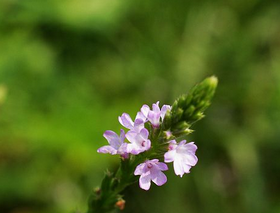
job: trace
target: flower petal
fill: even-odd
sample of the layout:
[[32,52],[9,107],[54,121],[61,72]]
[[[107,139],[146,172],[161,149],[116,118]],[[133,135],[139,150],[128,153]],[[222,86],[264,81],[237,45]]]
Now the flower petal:
[[98,149],[97,152],[100,153],[108,153],[113,155],[117,154],[117,150],[112,147],[107,145],[108,146],[103,146]]
[[147,139],[149,135],[149,131],[145,128],[143,128],[142,130],[141,128],[140,134],[143,139]]
[[158,114],[160,113],[159,102],[158,100],[155,105],[154,103],[152,106],[152,107],[153,110],[151,110]]
[[148,114],[148,119],[152,124],[154,127],[158,127],[159,126],[160,114],[161,113],[157,113],[153,111],[150,111]]
[[177,147],[178,146],[176,141],[175,140],[171,140],[170,142],[169,140],[169,144],[168,149],[171,150],[175,150]]
[[141,188],[145,190],[149,190],[151,184],[151,180],[149,175],[141,175],[139,180],[139,184],[140,188]]
[[185,164],[187,164],[191,166],[195,166],[198,161],[198,158],[193,154],[187,154],[183,156],[184,165]]
[[142,112],[138,112],[136,116],[136,120],[139,119],[145,122],[146,121],[146,117]]
[[153,160],[148,160],[145,162],[151,162],[155,164],[156,164],[160,161],[157,159],[151,159]]
[[160,186],[166,183],[167,182],[167,178],[165,174],[163,172],[159,171],[157,173],[152,180],[156,185]]
[[167,152],[164,154],[164,162],[168,163],[174,161],[174,160],[176,156],[176,150],[171,150]]
[[146,119],[150,110],[150,107],[147,105],[143,105],[141,109],[142,114],[145,116]]
[[105,131],[103,135],[107,140],[112,147],[116,149],[118,149],[118,148],[121,144],[119,136],[114,132],[110,130],[106,130],[108,131]]
[[161,171],[165,171],[168,170],[168,167],[165,163],[159,162],[158,161],[157,166]]
[[124,143],[125,137],[125,132],[122,128],[120,131],[120,139],[121,143]]
[[180,175],[180,177],[182,177],[184,173],[184,168],[180,159],[175,159],[173,163],[174,171],[176,175]]
[[137,155],[142,152],[144,151],[142,150],[140,150],[139,147],[134,144],[128,144],[127,148],[127,152],[133,154],[133,155]]
[[168,110],[171,110],[171,106],[169,105],[163,105],[161,111],[161,116],[160,114],[162,121],[164,119],[165,115]]
[[118,117],[119,121],[121,124],[122,125],[127,128],[130,129],[132,129],[134,125],[134,124],[131,118],[127,113],[123,113],[122,116],[120,116]]
[[184,147],[190,152],[191,152],[195,153],[198,148],[197,147],[194,143],[195,142],[190,142],[184,145]]
[[135,120],[133,130],[137,132],[140,132],[143,127],[144,129],[144,121],[143,120],[138,118],[138,119]]
[[128,153],[127,146],[129,144],[126,143],[125,143],[121,144],[121,145],[117,151],[117,153],[123,155],[123,154],[127,154]]
[[190,173],[191,166],[189,165],[185,164],[183,165],[184,173]]
[[145,151],[150,149],[151,145],[151,141],[150,140],[146,140],[145,142],[141,144],[144,150]]
[[182,145],[186,144],[186,140],[182,140],[179,144],[179,146],[184,146]]
[[137,132],[133,131],[128,131],[125,136],[129,142],[134,143],[138,142],[137,141],[137,134],[138,136]]
[[146,165],[146,163],[142,163],[140,164],[136,167],[136,168],[134,172],[134,175],[142,175],[140,174],[144,173],[144,169]]

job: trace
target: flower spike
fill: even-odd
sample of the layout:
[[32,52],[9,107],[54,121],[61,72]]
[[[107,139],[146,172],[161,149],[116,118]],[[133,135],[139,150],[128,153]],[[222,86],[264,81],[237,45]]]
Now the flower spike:
[[[92,192],[89,202],[89,208],[88,213],[102,212],[105,213],[111,212],[116,208],[123,209],[125,202],[120,193],[128,186],[138,181],[136,176],[141,176],[138,180],[140,188],[144,190],[149,190],[151,186],[151,182],[154,182],[157,186],[161,186],[167,182],[167,178],[163,171],[169,170],[166,163],[173,163],[173,167],[175,174],[181,177],[185,174],[190,173],[190,169],[197,164],[198,160],[196,155],[197,147],[193,142],[187,143],[185,139],[187,135],[193,132],[190,128],[193,123],[203,118],[205,109],[209,106],[217,85],[217,78],[213,76],[204,80],[204,81],[197,85],[187,94],[181,96],[173,103],[172,107],[169,105],[163,105],[160,109],[159,102],[153,103],[151,108],[147,105],[143,105],[133,121],[128,113],[123,113],[118,119],[121,125],[125,127],[128,131],[120,130],[120,136],[110,130],[105,131],[104,136],[110,145],[100,147],[97,151],[100,153],[108,153],[112,155],[120,155],[120,168],[114,173],[107,171],[99,189]],[[164,162],[159,161],[164,158]]]

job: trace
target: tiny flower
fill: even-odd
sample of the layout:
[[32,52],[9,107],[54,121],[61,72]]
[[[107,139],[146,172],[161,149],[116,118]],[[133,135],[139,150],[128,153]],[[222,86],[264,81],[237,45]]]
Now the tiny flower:
[[164,130],[165,137],[168,139],[172,137],[172,132],[169,130],[165,131]]
[[138,132],[143,128],[144,128],[144,119],[145,119],[141,112],[138,112],[136,118],[134,122],[132,120],[128,113],[123,113],[122,115],[118,117],[120,124],[127,128],[128,129]]
[[148,138],[149,134],[148,130],[144,128],[143,128],[139,131],[141,132],[130,131],[126,134],[126,138],[132,143],[127,144],[127,152],[132,154],[136,155],[149,149],[150,149],[151,145],[151,141]]
[[166,183],[167,182],[167,178],[165,174],[161,171],[165,171],[169,169],[168,168],[166,164],[161,162],[160,163],[158,159],[154,159],[152,160],[148,160],[141,164],[137,166],[134,172],[134,175],[141,175],[139,181],[139,187],[145,190],[149,190],[151,183],[152,180],[156,185],[160,186]]
[[141,108],[141,113],[152,123],[153,127],[158,128],[160,124],[160,117],[162,121],[163,120],[165,115],[167,111],[171,109],[171,106],[167,105],[163,105],[163,106],[160,110],[159,104],[159,100],[157,103],[152,105],[152,110],[150,110],[149,106],[145,105]]
[[169,144],[169,151],[165,153],[164,158],[165,163],[173,162],[174,171],[176,175],[180,175],[180,177],[182,177],[184,173],[190,173],[190,171],[191,167],[196,165],[198,159],[195,154],[196,150],[197,150],[197,146],[192,142],[186,144],[186,140],[181,141],[178,145],[175,140],[171,140]]
[[105,131],[105,132],[103,135],[107,140],[110,145],[107,145],[102,147],[97,150],[98,153],[108,153],[113,155],[118,154],[125,156],[126,156],[127,150],[127,143],[124,143],[125,135],[125,133],[123,129],[121,129],[120,136],[119,136],[114,132],[110,130]]

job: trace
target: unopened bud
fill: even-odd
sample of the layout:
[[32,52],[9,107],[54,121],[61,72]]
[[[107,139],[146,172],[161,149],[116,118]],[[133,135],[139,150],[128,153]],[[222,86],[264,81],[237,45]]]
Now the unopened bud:
[[186,101],[186,96],[185,95],[180,97],[179,97],[177,101],[178,101],[178,107],[183,108],[185,107]]
[[117,201],[115,205],[118,209],[123,210],[125,207],[125,200],[121,199]]
[[101,191],[102,190],[98,187],[97,187],[93,190],[96,195],[100,195]]
[[188,122],[188,120],[192,115],[195,110],[195,106],[191,105],[185,110],[184,115],[185,120],[187,120]]
[[172,122],[173,124],[179,122],[181,119],[184,112],[185,111],[181,108],[177,108],[176,110],[172,110]]
[[168,130],[166,131],[164,131],[165,138],[168,140],[172,138],[172,132]]

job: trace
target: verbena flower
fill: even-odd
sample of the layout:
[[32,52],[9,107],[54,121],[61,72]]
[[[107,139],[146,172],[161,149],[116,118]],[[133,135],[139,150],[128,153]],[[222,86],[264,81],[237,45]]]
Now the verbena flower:
[[132,154],[136,155],[142,152],[149,150],[151,146],[151,142],[148,137],[149,135],[149,133],[147,129],[143,128],[139,131],[141,132],[132,131],[134,130],[129,131],[126,135],[126,137],[131,143],[130,142],[127,146],[127,152]]
[[156,185],[160,186],[166,183],[167,182],[167,178],[165,174],[161,171],[165,171],[169,169],[168,168],[166,164],[161,162],[160,163],[158,159],[154,159],[152,160],[148,160],[141,164],[137,166],[134,172],[134,175],[140,175],[139,182],[140,189],[141,188],[145,190],[149,190],[151,183],[151,181],[155,183]]
[[169,148],[168,146],[169,151],[165,153],[164,158],[164,162],[169,163],[169,162],[173,162],[174,171],[176,175],[180,175],[180,177],[182,177],[184,173],[190,173],[190,171],[191,167],[196,165],[198,159],[195,154],[197,147],[194,143],[195,142],[186,143],[186,140],[181,141],[178,145],[175,140],[171,140],[169,144]]
[[138,112],[134,122],[132,120],[129,114],[125,113],[118,117],[120,124],[127,128],[128,129],[136,132],[140,132],[141,129],[144,128],[144,119],[145,119],[141,112]]
[[162,121],[163,120],[165,115],[167,111],[171,109],[171,106],[169,105],[162,105],[164,106],[160,109],[159,105],[159,101],[152,105],[152,110],[150,109],[148,105],[143,105],[143,107],[141,109],[142,115],[144,115],[151,123],[154,128],[158,128],[160,125],[160,117]]
[[105,131],[105,132],[103,135],[107,140],[110,145],[103,146],[96,151],[99,153],[108,153],[113,155],[118,154],[122,155],[126,155],[127,151],[127,143],[124,142],[125,136],[125,131],[122,129],[121,128],[120,135],[119,137],[115,132],[114,132],[110,130]]

